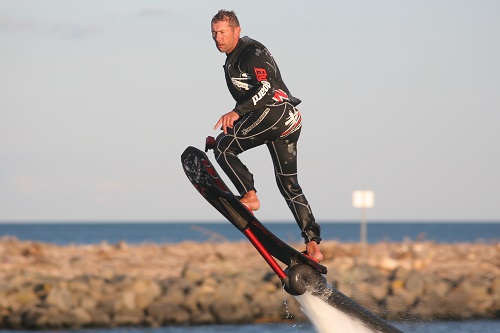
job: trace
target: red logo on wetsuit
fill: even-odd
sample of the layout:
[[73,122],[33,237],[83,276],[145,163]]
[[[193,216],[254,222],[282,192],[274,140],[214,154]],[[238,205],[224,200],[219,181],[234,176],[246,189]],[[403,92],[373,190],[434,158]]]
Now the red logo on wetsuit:
[[254,69],[257,81],[259,82],[263,81],[267,81],[267,71],[265,69],[261,68],[257,68],[255,67]]
[[283,90],[279,89],[277,90],[276,90],[274,94],[273,99],[274,100],[278,102],[283,102],[283,100],[289,100],[288,96]]

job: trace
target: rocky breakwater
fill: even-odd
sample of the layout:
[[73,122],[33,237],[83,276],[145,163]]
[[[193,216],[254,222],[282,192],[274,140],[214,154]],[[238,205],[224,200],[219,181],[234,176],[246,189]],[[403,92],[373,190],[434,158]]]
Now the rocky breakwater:
[[[283,292],[280,282],[253,248],[246,242],[155,244],[129,245],[125,243],[63,246],[25,241],[5,237],[0,239],[0,328],[25,329],[134,326],[189,325],[254,322],[278,322],[286,320],[307,320],[294,298]],[[325,257],[324,264],[329,267],[328,281],[344,293],[381,316],[392,320],[492,318],[500,318],[500,244],[438,244],[429,242],[383,243],[368,245],[367,251],[362,251],[359,245],[325,241],[322,246]]]

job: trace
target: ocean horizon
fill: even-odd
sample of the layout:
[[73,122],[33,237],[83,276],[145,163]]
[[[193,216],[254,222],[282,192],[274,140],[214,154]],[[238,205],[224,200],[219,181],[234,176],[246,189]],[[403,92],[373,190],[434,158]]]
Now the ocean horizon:
[[[129,224],[143,223],[152,224],[166,224],[189,223],[195,223],[224,224],[231,223],[222,218],[215,220],[205,220],[179,219],[175,220],[149,219],[94,219],[92,220],[82,219],[6,219],[0,220],[0,224],[40,224],[38,223],[47,224],[69,224],[73,223],[82,224],[99,224],[103,223],[108,224],[114,224],[118,223]],[[399,224],[409,223],[432,224],[438,223],[446,224],[450,223],[455,224],[500,224],[500,219],[465,219],[461,220],[457,219],[428,219],[424,220],[412,219],[399,219],[395,220],[375,219],[371,219],[366,222],[369,223],[391,224],[395,223]],[[319,220],[318,223],[323,224],[358,224],[362,222],[359,220]],[[274,224],[287,223],[292,223],[292,220],[270,220],[266,221],[260,221],[265,224],[268,223]]]
[[[4,222],[0,223],[0,237],[12,236],[19,239],[59,244],[94,244],[103,242],[114,243],[123,241],[129,243],[176,243],[184,241],[204,242],[217,241],[237,241],[246,240],[245,236],[229,222],[186,221],[182,222],[141,222],[125,221],[101,222],[97,221],[81,222],[42,221],[36,222]],[[383,242],[428,241],[443,243],[474,242],[496,242],[500,240],[500,223],[490,222],[426,222],[367,222],[367,243]],[[321,235],[323,241],[354,242],[360,242],[361,222],[320,222],[322,230]],[[268,229],[286,242],[293,243],[302,242],[299,229],[295,222],[270,222],[265,224]]]

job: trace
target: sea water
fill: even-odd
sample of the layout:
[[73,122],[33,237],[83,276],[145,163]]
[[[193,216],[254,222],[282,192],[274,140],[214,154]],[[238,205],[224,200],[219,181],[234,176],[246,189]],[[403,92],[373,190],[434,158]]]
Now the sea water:
[[[170,244],[185,241],[205,242],[236,241],[242,241],[246,240],[245,236],[229,223],[200,223],[194,222],[172,223],[149,223],[145,222],[101,223],[97,222],[87,223],[17,223],[0,221],[0,236],[12,236],[22,240],[28,240],[52,243],[60,245],[73,244],[97,244],[105,241],[112,244],[122,241],[132,244],[148,242],[155,243]],[[398,242],[406,240],[425,240],[443,243],[474,242],[491,242],[500,241],[500,220],[499,223],[478,223],[472,222],[451,223],[410,222],[398,223],[369,223],[367,237],[369,243],[384,241]],[[322,222],[322,239],[326,241],[333,240],[341,242],[358,242],[360,238],[360,226],[356,223],[328,223]],[[289,243],[302,242],[300,231],[295,223],[279,223],[264,223],[268,228],[279,237]]]
[[[95,329],[44,331],[31,330],[27,331],[21,331],[3,330],[2,333],[33,333],[38,332],[45,333],[49,332],[54,333],[151,333],[256,333],[279,333],[283,332],[290,333],[322,333],[309,324],[295,324],[273,323],[271,324],[259,324],[227,325],[193,326],[150,328],[137,328],[127,327],[123,328]],[[500,321],[488,320],[473,320],[471,321],[460,321],[456,322],[448,321],[406,323],[394,323],[392,324],[406,333],[500,333]],[[341,331],[344,333],[352,333],[357,332]]]

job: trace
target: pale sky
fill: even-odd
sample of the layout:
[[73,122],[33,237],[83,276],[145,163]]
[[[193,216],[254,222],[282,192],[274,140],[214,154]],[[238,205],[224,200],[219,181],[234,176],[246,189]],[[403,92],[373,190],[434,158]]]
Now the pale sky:
[[[375,194],[375,207],[367,211],[369,221],[500,221],[500,0],[352,1],[188,1],[0,0],[0,221],[225,221],[193,188],[181,169],[180,155],[189,144],[203,149],[205,136],[219,134],[212,129],[219,117],[235,105],[226,87],[222,66],[226,56],[218,52],[211,39],[210,20],[219,8],[236,10],[243,33],[265,44],[274,55],[290,92],[304,101],[300,107],[304,122],[299,148],[299,179],[318,221],[359,220],[361,211],[351,206],[353,190],[372,190]],[[243,154],[241,158],[253,173],[262,204],[257,216],[261,221],[292,221],[292,217],[276,186],[271,161],[265,146]]]

